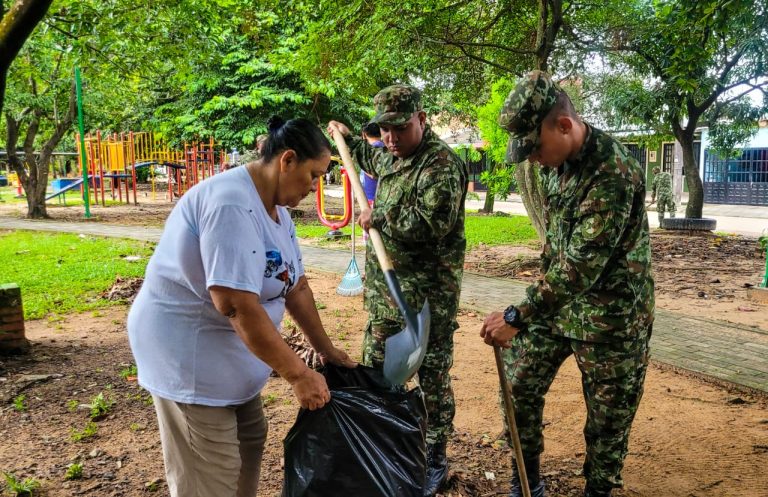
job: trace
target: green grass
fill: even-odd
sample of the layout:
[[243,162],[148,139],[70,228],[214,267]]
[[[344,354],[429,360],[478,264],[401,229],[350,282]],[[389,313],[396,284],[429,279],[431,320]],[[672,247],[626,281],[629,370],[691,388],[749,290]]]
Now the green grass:
[[26,200],[23,198],[15,198],[16,192],[16,187],[6,186],[8,187],[0,187],[0,202],[11,203],[26,203]]
[[4,476],[6,483],[6,491],[17,497],[29,497],[33,496],[36,490],[40,489],[41,483],[37,480],[33,478],[27,478],[23,480],[19,479],[13,473],[4,472]]
[[[307,223],[296,222],[296,228],[297,236],[300,238],[324,238],[331,229],[321,224],[317,221],[313,222]],[[361,237],[363,232],[361,228],[357,225],[355,225],[355,233],[356,237]],[[345,234],[351,236],[351,227],[348,225],[340,230]]]
[[512,215],[508,216],[482,215],[474,215],[470,214],[466,216],[465,232],[470,249],[482,244],[491,246],[496,245],[535,245],[539,244],[537,235],[528,217]]
[[[110,288],[117,276],[128,277],[143,276],[153,244],[137,241],[91,237],[80,238],[77,234],[53,234],[24,231],[0,232],[0,254],[4,255],[1,283],[16,283],[21,287],[25,319],[40,319],[53,312],[60,313],[92,310],[105,307],[114,303],[99,298],[100,293]],[[135,262],[124,261],[123,256],[138,255],[143,258]]]
[[[495,216],[467,214],[465,225],[465,232],[470,249],[482,244],[487,245],[538,245],[538,239],[535,231],[527,216]],[[318,222],[296,224],[297,233],[300,238],[324,238],[329,229]],[[351,234],[351,228],[347,226],[341,230],[347,234]],[[357,227],[357,235],[361,235],[361,229]]]

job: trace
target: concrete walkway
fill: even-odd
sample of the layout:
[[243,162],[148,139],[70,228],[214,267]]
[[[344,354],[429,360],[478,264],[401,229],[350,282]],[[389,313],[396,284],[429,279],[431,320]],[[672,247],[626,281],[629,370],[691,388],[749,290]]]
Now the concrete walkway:
[[[658,309],[651,343],[652,355],[654,360],[737,384],[768,392],[768,333],[757,329],[713,320],[694,318]],[[465,273],[462,285],[462,305],[484,313],[501,310],[507,305],[522,299],[526,285],[520,282]],[[50,221],[34,221],[0,217],[0,228],[79,233],[91,235],[134,239],[157,242],[163,230],[156,228],[110,225],[95,223],[70,223]],[[320,270],[343,274],[350,260],[350,252],[306,245],[302,248],[305,266]],[[358,256],[358,264],[363,268],[363,258]]]

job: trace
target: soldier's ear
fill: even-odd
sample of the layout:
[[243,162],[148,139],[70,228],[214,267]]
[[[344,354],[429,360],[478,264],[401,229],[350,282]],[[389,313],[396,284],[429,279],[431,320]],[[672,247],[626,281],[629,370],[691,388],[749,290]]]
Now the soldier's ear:
[[568,116],[562,115],[557,118],[557,126],[558,130],[565,134],[570,133],[573,128],[573,120]]
[[426,112],[424,111],[419,111],[418,113],[418,117],[419,123],[423,129],[426,121]]

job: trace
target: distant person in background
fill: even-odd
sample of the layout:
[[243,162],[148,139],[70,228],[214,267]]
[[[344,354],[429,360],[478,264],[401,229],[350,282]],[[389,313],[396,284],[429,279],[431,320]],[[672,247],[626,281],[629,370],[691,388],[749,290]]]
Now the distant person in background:
[[[364,127],[362,131],[363,138],[374,148],[386,148],[382,140],[381,142],[381,133],[379,125],[376,123],[371,122]],[[369,206],[373,206],[378,182],[378,180],[373,176],[361,169],[360,177],[362,185],[366,195]]]
[[[381,139],[381,131],[378,123],[370,122],[362,129],[362,136],[368,143],[372,147],[378,149],[385,149],[385,145]],[[369,207],[373,206],[378,184],[378,179],[368,173],[361,167],[360,178],[366,197]],[[368,236],[367,231],[363,231],[363,240],[367,242]],[[373,170],[372,165],[369,170]]]
[[269,136],[265,134],[261,134],[256,138],[256,142],[254,150],[255,154],[255,159],[257,160],[261,158],[263,154],[264,147]]
[[652,184],[652,203],[657,200],[657,212],[660,225],[664,217],[665,213],[668,209],[671,218],[675,218],[676,212],[676,206],[673,198],[672,189],[672,175],[668,172],[661,172],[659,167],[653,168],[654,178]]

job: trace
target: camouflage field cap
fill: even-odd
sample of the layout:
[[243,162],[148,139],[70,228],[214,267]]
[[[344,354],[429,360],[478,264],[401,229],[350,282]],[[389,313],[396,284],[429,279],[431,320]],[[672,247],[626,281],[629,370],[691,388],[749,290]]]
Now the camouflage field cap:
[[378,124],[393,125],[397,126],[406,123],[416,111],[422,111],[421,98],[421,92],[413,86],[401,84],[395,84],[383,89],[376,94],[373,101],[376,113],[371,122]]
[[518,163],[524,161],[528,157],[538,144],[541,124],[556,102],[559,94],[563,90],[552,80],[550,75],[543,71],[536,70],[523,77],[507,97],[504,104],[499,117],[499,125],[508,131],[510,135],[506,156],[507,161],[511,163]]

